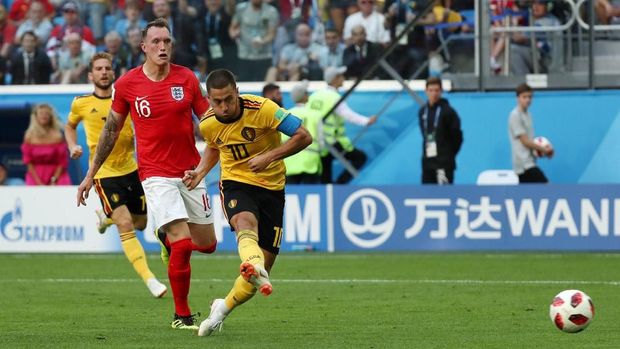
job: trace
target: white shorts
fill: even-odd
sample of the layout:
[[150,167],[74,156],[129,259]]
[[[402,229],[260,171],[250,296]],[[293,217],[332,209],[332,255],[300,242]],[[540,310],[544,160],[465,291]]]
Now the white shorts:
[[186,187],[180,178],[150,177],[143,181],[142,184],[146,198],[148,212],[150,217],[154,218],[156,227],[161,227],[175,220],[183,219],[191,223],[200,224],[212,224],[214,220],[206,188],[204,182],[200,183],[197,187],[190,191]]

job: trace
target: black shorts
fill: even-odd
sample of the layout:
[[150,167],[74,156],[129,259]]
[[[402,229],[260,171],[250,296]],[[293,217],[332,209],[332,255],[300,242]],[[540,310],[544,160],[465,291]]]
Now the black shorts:
[[259,246],[265,250],[269,251],[277,255],[279,252],[283,231],[283,219],[285,199],[285,195],[284,190],[275,191],[252,185],[234,181],[226,180],[221,182],[221,193],[222,205],[228,221],[236,214],[245,211],[252,212],[256,217],[258,221],[258,226]]
[[545,175],[540,168],[539,168],[535,166],[526,170],[525,172],[519,175],[518,174],[519,179],[519,183],[548,183],[548,180]]
[[101,178],[94,180],[94,185],[101,202],[104,211],[107,217],[111,217],[113,210],[123,205],[127,206],[130,212],[135,215],[146,215],[147,211],[145,195],[137,171],[121,176]]

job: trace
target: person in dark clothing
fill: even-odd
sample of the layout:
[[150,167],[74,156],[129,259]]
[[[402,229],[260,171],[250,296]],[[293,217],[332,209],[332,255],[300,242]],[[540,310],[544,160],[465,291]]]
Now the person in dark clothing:
[[12,85],[33,84],[50,84],[50,75],[53,71],[52,63],[47,55],[42,50],[37,47],[38,41],[36,34],[32,31],[28,31],[23,33],[20,41],[21,47],[11,56],[10,72],[12,76]]
[[456,166],[456,157],[461,147],[463,140],[459,117],[456,112],[442,96],[441,80],[436,77],[430,77],[426,83],[426,94],[429,101],[420,108],[418,115],[420,128],[423,137],[422,174],[422,184],[437,184],[441,185],[453,183]]
[[221,0],[204,0],[204,6],[200,8],[199,14],[194,24],[195,28],[199,67],[201,74],[205,76],[211,71],[218,69],[226,69],[232,71],[236,71],[237,67],[236,63],[237,59],[237,46],[235,41],[230,38],[228,31],[232,18],[231,14],[227,12]]
[[[381,54],[382,50],[381,45],[367,41],[366,38],[366,31],[363,25],[358,25],[352,29],[351,34],[353,43],[347,47],[345,49],[343,53],[343,63],[347,68],[345,75],[346,78],[351,78],[360,79],[363,75],[377,60]],[[382,77],[380,73],[383,70],[377,70],[368,78],[370,79]]]

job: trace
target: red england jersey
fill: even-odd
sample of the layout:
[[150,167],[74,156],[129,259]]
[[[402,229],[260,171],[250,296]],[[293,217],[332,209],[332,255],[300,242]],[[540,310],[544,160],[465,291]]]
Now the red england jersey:
[[182,178],[185,170],[194,168],[200,162],[200,156],[195,145],[194,128],[192,116],[192,109],[195,115],[201,116],[209,107],[205,91],[201,88],[198,80],[192,71],[182,66],[171,64],[169,75],[164,80],[157,82],[150,80],[144,73],[141,66],[132,69],[115,82],[112,98],[112,111],[124,115],[130,113],[134,125],[136,140],[136,149],[139,175],[141,180],[154,176],[172,178]]

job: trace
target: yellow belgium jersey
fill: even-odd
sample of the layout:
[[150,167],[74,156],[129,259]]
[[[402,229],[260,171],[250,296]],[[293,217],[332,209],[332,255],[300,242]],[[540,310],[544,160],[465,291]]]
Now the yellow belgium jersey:
[[[89,154],[89,162],[92,162],[100,135],[105,123],[106,118],[109,114],[112,101],[110,97],[106,98],[101,98],[91,93],[91,95],[79,96],[74,99],[71,106],[71,110],[68,117],[68,121],[71,125],[76,126],[83,120]],[[112,151],[95,176],[95,178],[101,178],[121,176],[137,170],[137,164],[134,157],[134,134],[130,118],[127,117],[118,139]]]
[[280,123],[289,113],[270,100],[265,98],[253,95],[241,95],[239,99],[241,114],[239,118],[230,121],[217,118],[214,113],[213,109],[209,109],[200,122],[200,131],[208,147],[215,148],[220,151],[221,180],[231,180],[245,183],[265,188],[271,190],[283,190],[285,183],[285,166],[282,160],[274,161],[263,170],[256,173],[250,170],[247,163],[250,159],[280,146],[281,142],[280,132],[276,129]]

